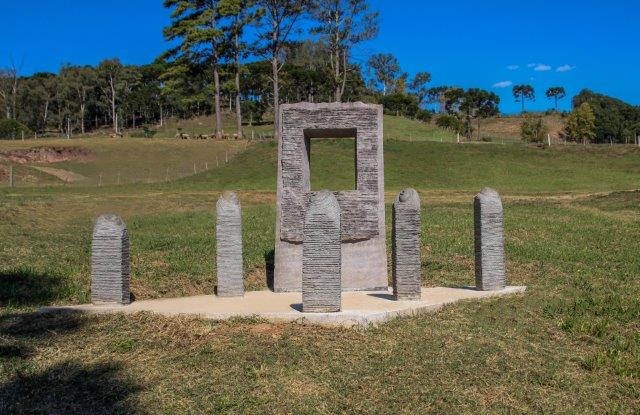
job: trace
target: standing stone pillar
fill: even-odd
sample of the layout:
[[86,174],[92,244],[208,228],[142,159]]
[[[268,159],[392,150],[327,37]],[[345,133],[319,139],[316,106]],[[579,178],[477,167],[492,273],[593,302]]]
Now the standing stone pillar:
[[216,234],[217,248],[216,252],[217,256],[217,295],[220,297],[240,297],[244,295],[243,272],[242,236],[241,219],[241,208],[237,194],[233,192],[224,192],[217,202],[217,219]]
[[394,201],[393,208],[393,219],[392,232],[393,254],[392,277],[393,293],[395,300],[421,300],[421,230],[420,199],[418,194],[414,189],[408,188],[401,191]]
[[303,229],[302,288],[302,294],[303,312],[337,312],[341,310],[341,242],[340,207],[335,196],[326,190],[321,192],[315,192],[310,195],[310,203],[306,212]]
[[130,270],[129,237],[125,223],[119,216],[110,214],[100,216],[94,226],[92,246],[91,281],[91,298],[93,303],[111,303],[130,304]]
[[499,194],[494,189],[486,188],[475,196],[474,203],[475,274],[476,288],[483,291],[500,290],[506,286],[504,240],[503,209]]

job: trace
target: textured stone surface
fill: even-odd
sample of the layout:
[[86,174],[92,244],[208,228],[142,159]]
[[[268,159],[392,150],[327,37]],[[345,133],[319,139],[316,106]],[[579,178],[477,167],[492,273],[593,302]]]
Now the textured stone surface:
[[311,193],[310,203],[306,213],[303,230],[304,234],[302,268],[302,303],[304,312],[338,312],[341,308],[341,247],[340,226],[341,216],[340,207],[337,200],[333,194],[327,191]]
[[130,303],[130,271],[129,238],[126,226],[120,217],[116,215],[108,214],[99,217],[94,226],[92,245],[91,282],[91,298],[93,303],[115,303],[126,304]]
[[344,290],[369,290],[387,287],[387,266],[386,257],[382,131],[382,106],[353,103],[314,104],[301,103],[281,105],[280,119],[277,196],[278,201],[276,232],[274,287],[275,291],[297,291],[301,290],[303,225],[310,194],[310,164],[309,160],[311,141],[320,138],[354,137],[356,150],[356,190],[333,192],[341,208],[341,240],[343,244],[343,257],[342,280]]
[[475,230],[474,234],[475,244],[475,277],[477,289],[486,291],[503,289],[506,285],[503,216],[502,202],[498,193],[494,189],[486,188],[475,196],[474,203],[474,220]]
[[217,259],[217,295],[223,297],[235,297],[244,295],[243,270],[242,236],[241,221],[241,207],[236,193],[232,192],[225,192],[219,199],[216,206],[217,210],[217,218],[216,235],[217,247],[216,251]]
[[392,266],[393,278],[393,293],[396,300],[420,300],[421,294],[421,230],[420,199],[418,194],[414,189],[408,188],[401,191],[394,201],[393,208],[392,240],[393,244],[393,262]]

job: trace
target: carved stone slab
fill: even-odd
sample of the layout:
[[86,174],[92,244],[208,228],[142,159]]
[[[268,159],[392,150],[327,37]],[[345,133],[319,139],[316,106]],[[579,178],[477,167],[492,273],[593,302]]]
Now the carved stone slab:
[[118,215],[108,214],[99,217],[94,226],[92,244],[91,279],[91,298],[93,303],[109,303],[130,304],[130,271],[129,236],[125,223]]
[[343,246],[342,282],[344,290],[370,290],[383,288],[387,286],[384,196],[384,174],[382,128],[382,106],[359,103],[345,103],[319,104],[302,103],[282,105],[280,109],[280,124],[278,158],[277,209],[274,287],[276,291],[301,291],[303,226],[310,195],[310,155],[313,139],[350,137],[355,139],[356,190],[344,191],[332,189],[341,209],[341,239]]
[[302,296],[303,312],[338,312],[341,308],[341,247],[340,226],[341,216],[340,207],[337,200],[333,194],[327,191],[311,193],[310,203],[305,215],[302,268]]
[[221,297],[240,297],[244,295],[243,269],[242,234],[241,219],[241,208],[237,194],[233,192],[224,192],[217,202],[216,208],[217,212],[216,240],[217,244],[216,254],[217,258],[217,295]]
[[475,274],[476,288],[483,291],[502,290],[506,285],[503,213],[501,198],[495,190],[486,187],[474,197],[474,220],[475,230],[474,234],[475,250]]
[[420,200],[418,193],[414,189],[408,188],[401,191],[394,201],[393,208],[393,226],[392,230],[393,250],[393,263],[392,267],[393,273],[393,293],[396,300],[421,300],[421,223]]

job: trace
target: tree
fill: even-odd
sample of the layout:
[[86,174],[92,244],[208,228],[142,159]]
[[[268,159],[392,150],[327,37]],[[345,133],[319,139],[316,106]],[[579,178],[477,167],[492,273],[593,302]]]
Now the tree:
[[114,133],[119,134],[118,123],[117,104],[118,94],[121,88],[121,78],[124,71],[124,67],[117,58],[103,61],[98,65],[97,70],[99,77],[99,83],[102,93],[107,101],[110,108],[110,112]]
[[5,117],[8,119],[16,119],[17,116],[16,111],[16,107],[18,91],[18,86],[19,80],[18,71],[14,64],[10,68],[0,69],[0,98],[3,102]]
[[368,65],[374,73],[374,75],[378,83],[382,85],[383,95],[386,95],[389,88],[398,77],[400,70],[400,66],[396,57],[389,53],[382,53],[380,54],[375,54],[370,57],[368,61]]
[[552,99],[552,97],[555,101],[555,110],[558,111],[558,101],[566,96],[566,92],[564,88],[562,87],[552,87],[547,90],[545,94],[548,99]]
[[[462,98],[462,103],[460,106],[460,110],[466,114],[469,125],[472,118],[475,118],[477,122],[477,135],[479,141],[481,138],[480,129],[481,123],[481,119],[497,115],[499,111],[498,107],[500,99],[495,93],[473,87],[465,92]],[[469,126],[468,130],[470,135],[471,128]]]
[[573,108],[576,108],[583,103],[589,103],[593,111],[595,117],[596,137],[596,142],[628,142],[628,133],[632,126],[640,122],[640,107],[635,107],[618,99],[601,94],[596,93],[589,90],[584,90],[572,99]]
[[165,38],[170,41],[179,40],[180,45],[168,51],[165,56],[174,58],[183,56],[194,62],[206,62],[210,64],[213,76],[214,88],[215,135],[220,139],[222,126],[220,99],[220,59],[225,47],[227,47],[223,32],[220,27],[220,21],[219,0],[164,0],[164,7],[171,9],[171,24],[163,30]]
[[35,73],[32,78],[36,81],[33,89],[41,107],[41,119],[38,128],[43,131],[47,129],[52,103],[58,94],[58,81],[56,75],[52,73]]
[[543,142],[548,132],[548,128],[543,121],[542,117],[534,117],[526,114],[521,125],[521,136],[524,141],[531,142]]
[[242,70],[241,59],[245,57],[248,48],[246,43],[241,41],[243,34],[247,26],[257,21],[260,16],[260,11],[253,7],[255,0],[220,0],[220,11],[221,15],[230,17],[231,21],[230,25],[226,30],[228,36],[235,74],[234,85],[237,137],[243,137],[242,126],[241,89],[240,85],[241,71]]
[[427,72],[418,72],[408,86],[410,91],[416,94],[418,101],[418,105],[421,106],[425,103],[425,100],[429,94],[429,90],[426,85],[431,81],[431,74]]
[[433,87],[427,90],[426,102],[430,104],[438,104],[438,112],[443,115],[446,111],[445,93],[452,87],[444,86],[439,86],[437,87]]
[[534,88],[530,85],[515,85],[513,88],[513,93],[516,102],[522,102],[522,112],[525,113],[525,101],[527,100],[531,101],[535,101],[535,93]]
[[67,65],[61,69],[60,76],[65,94],[69,100],[75,102],[80,123],[81,134],[85,134],[85,117],[89,96],[92,92],[97,82],[96,72],[91,66],[71,66]]
[[312,14],[318,25],[312,29],[312,33],[319,34],[328,47],[330,65],[333,76],[332,80],[334,93],[334,101],[340,102],[345,91],[349,69],[349,59],[352,48],[361,42],[372,39],[378,34],[379,27],[378,22],[378,12],[370,12],[367,0],[314,0],[311,5]]
[[260,29],[258,32],[258,36],[262,44],[261,51],[263,55],[267,56],[271,63],[272,70],[271,79],[273,86],[274,126],[276,136],[279,132],[279,116],[280,92],[279,75],[284,63],[283,48],[289,36],[297,26],[308,5],[308,0],[255,0],[262,17],[260,21]]
[[582,140],[585,144],[589,141],[593,141],[596,137],[595,116],[591,106],[586,102],[575,108],[567,118],[565,129],[565,136],[570,140],[578,141]]

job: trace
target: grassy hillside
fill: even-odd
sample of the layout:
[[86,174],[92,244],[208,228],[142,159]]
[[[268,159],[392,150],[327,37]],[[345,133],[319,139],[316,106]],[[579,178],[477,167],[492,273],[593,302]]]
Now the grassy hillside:
[[[274,246],[276,143],[201,142],[155,139],[41,141],[36,145],[79,146],[89,150],[89,156],[57,163],[27,163],[16,166],[18,176],[32,180],[13,189],[0,188],[0,413],[629,413],[640,407],[640,286],[637,248],[640,229],[640,150],[632,147],[553,146],[549,149],[512,145],[418,141],[385,140],[385,165],[387,201],[404,186],[414,186],[422,197],[422,282],[424,286],[473,284],[474,271],[472,194],[489,184],[503,194],[508,281],[529,286],[524,296],[457,303],[435,314],[401,318],[379,327],[332,329],[294,323],[272,324],[255,318],[218,322],[189,318],[165,318],[148,314],[104,316],[32,314],[41,305],[82,303],[89,300],[91,230],[95,216],[110,211],[123,215],[131,235],[132,291],[137,299],[212,293],[215,282],[215,203],[222,189],[239,189],[242,203],[245,282],[248,289],[264,289]],[[314,187],[353,188],[353,141],[323,140],[314,143],[311,152]],[[88,180],[60,186],[61,178],[33,167],[60,170],[86,176]],[[192,168],[195,160],[197,173],[163,179],[167,164]],[[215,168],[210,160],[231,153],[229,164]],[[32,144],[28,143],[0,143],[0,152]],[[147,179],[124,183],[125,172],[133,178],[140,170]],[[122,185],[106,180],[121,171]],[[103,187],[96,186],[96,174],[103,174]],[[392,215],[387,204],[387,230]]]
[[[482,136],[492,137],[498,139],[517,140],[521,140],[521,127],[524,117],[517,115],[505,116],[490,118],[482,121],[481,128],[481,132]],[[552,140],[559,140],[560,134],[563,130],[565,121],[561,115],[557,114],[551,114],[549,115],[543,115],[543,122],[549,130]]]
[[[410,186],[422,189],[432,189],[473,191],[488,185],[510,192],[568,192],[572,191],[597,192],[637,188],[640,169],[640,150],[636,147],[614,147],[559,145],[547,149],[525,146],[471,143],[459,144],[419,141],[386,140],[384,145],[386,188],[391,191]],[[219,141],[115,139],[48,140],[45,145],[60,148],[85,149],[89,156],[78,159],[52,163],[28,163],[16,166],[15,173],[18,187],[63,183],[56,170],[76,175],[81,178],[66,185],[80,187],[93,187],[137,183],[179,182],[167,185],[193,188],[238,189],[275,191],[277,147],[274,141],[250,144],[245,141]],[[353,140],[316,140],[311,149],[313,188],[345,189],[354,188]],[[0,151],[32,145],[44,144],[26,143],[0,143]],[[4,164],[5,174],[0,182],[0,186],[7,186],[6,170],[8,163],[0,161],[0,169]]]
[[[640,148],[604,148],[573,146],[559,146],[548,149],[520,146],[481,144],[456,144],[425,142],[391,141],[385,142],[385,183],[388,191],[396,191],[404,187],[410,186],[420,189],[432,189],[474,191],[486,186],[493,186],[499,190],[519,193],[544,192],[588,191],[593,192],[632,189],[637,187],[640,182]],[[189,178],[187,182],[200,183],[222,189],[240,189],[275,190],[277,150],[275,143],[263,143],[252,147],[240,154],[222,170],[211,171]],[[335,169],[335,165],[353,167],[353,143],[349,140],[323,140],[313,144],[311,151],[312,174],[319,178],[314,188],[343,189],[353,188],[352,173]]]

